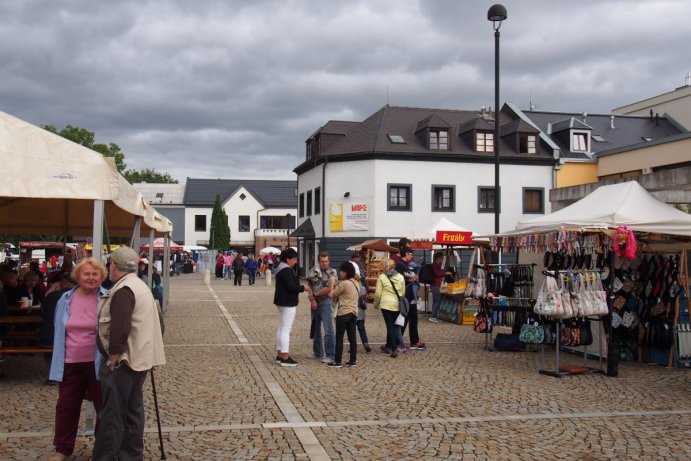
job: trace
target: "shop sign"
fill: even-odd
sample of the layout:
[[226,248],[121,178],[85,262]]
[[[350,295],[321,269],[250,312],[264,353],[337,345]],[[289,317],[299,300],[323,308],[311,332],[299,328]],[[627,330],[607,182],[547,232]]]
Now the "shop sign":
[[453,245],[468,245],[472,244],[472,232],[466,231],[436,231],[436,243],[440,244]]
[[433,248],[433,242],[430,240],[414,240],[410,242],[410,245],[413,250],[432,250]]
[[364,231],[368,230],[368,204],[364,203],[353,203],[349,204],[339,203],[330,203],[330,215],[329,220],[331,232],[360,231]]

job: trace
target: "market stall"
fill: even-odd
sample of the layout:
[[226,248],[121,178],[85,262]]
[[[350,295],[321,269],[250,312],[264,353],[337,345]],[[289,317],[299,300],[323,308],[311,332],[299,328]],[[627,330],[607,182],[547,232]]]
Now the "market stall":
[[[602,347],[608,352],[596,354],[608,357],[608,374],[615,375],[618,359],[635,359],[672,365],[677,354],[673,346],[676,333],[680,334],[678,324],[689,322],[680,311],[681,299],[688,299],[687,251],[691,245],[691,216],[660,201],[634,181],[599,188],[578,202],[554,213],[518,223],[516,230],[491,237],[491,248],[496,251],[507,252],[539,253],[545,269],[543,287],[537,297],[536,311],[544,313],[543,331],[557,337],[555,343],[574,348],[578,343],[582,332],[588,332],[573,319],[602,320],[602,329],[597,325],[589,331],[596,350]],[[581,315],[580,298],[593,300],[597,297],[608,306],[593,315]],[[555,370],[547,370],[541,364],[541,371],[556,377],[571,373],[559,364],[560,349],[557,345]],[[585,306],[592,307],[599,303],[594,301]],[[589,367],[582,367],[581,371],[591,371]]]
[[391,253],[398,253],[399,249],[390,245],[384,239],[372,239],[347,248],[348,251],[360,252],[364,267],[365,280],[367,285],[367,301],[373,301],[376,284],[378,278],[384,271],[385,263]]

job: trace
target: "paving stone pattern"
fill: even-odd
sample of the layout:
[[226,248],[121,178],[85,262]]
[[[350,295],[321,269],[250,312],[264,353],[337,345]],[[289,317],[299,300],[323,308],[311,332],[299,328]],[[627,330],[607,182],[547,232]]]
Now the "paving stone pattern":
[[[285,369],[275,364],[276,309],[272,304],[273,290],[261,278],[255,286],[234,287],[231,282],[213,280],[209,289],[198,274],[187,274],[171,280],[171,303],[167,312],[165,340],[168,364],[155,372],[166,454],[168,460],[426,460],[430,459],[459,460],[691,460],[691,374],[638,363],[621,363],[618,378],[595,375],[554,378],[538,374],[539,354],[488,352],[483,349],[484,338],[467,326],[430,323],[425,315],[420,316],[420,334],[429,347],[427,351],[410,351],[394,359],[378,351],[386,336],[381,312],[370,308],[366,324],[373,351],[367,355],[359,344],[357,368],[330,369],[312,357],[312,343],[309,338],[310,310],[303,294],[291,338],[291,354],[300,365]],[[52,453],[52,434],[57,388],[43,385],[46,375],[42,356],[8,356],[2,366],[6,376],[0,380],[0,460],[44,459]],[[145,459],[160,459],[150,380],[144,390],[147,419]],[[80,434],[72,460],[89,460],[94,437]],[[563,363],[581,364],[584,359],[564,353]],[[548,351],[545,359],[553,361],[553,352]]]

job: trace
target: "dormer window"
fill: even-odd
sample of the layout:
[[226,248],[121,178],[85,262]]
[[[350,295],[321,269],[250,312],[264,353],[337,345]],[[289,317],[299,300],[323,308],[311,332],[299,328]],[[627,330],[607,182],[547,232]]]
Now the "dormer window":
[[445,129],[430,129],[429,134],[429,150],[449,150],[449,131]]
[[476,144],[475,148],[476,152],[494,152],[494,134],[490,132],[476,132]]
[[587,131],[581,131],[571,130],[571,152],[590,152],[590,133]]
[[536,154],[536,149],[537,137],[536,135],[520,134],[519,139],[519,152],[522,154]]

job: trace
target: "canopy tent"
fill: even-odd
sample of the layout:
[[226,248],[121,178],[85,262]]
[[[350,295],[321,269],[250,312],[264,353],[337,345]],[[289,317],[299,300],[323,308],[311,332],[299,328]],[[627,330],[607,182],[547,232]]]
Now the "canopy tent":
[[268,246],[260,250],[259,254],[262,256],[269,254],[275,255],[279,255],[281,254],[281,250],[275,247]]
[[150,207],[138,192],[117,171],[112,159],[107,159],[98,153],[45,130],[4,113],[0,111],[0,157],[7,160],[3,162],[4,179],[0,184],[0,233],[32,233],[85,236],[93,234],[94,200],[103,200],[108,234],[114,236],[131,236],[136,217],[142,218],[141,231],[153,229],[158,232],[164,233],[172,231],[172,224]]
[[410,238],[413,240],[427,240],[436,241],[438,231],[461,232],[466,232],[472,234],[472,231],[456,224],[445,217],[441,217],[437,222],[425,231],[413,233]]
[[359,244],[351,246],[346,249],[349,251],[359,251],[367,249],[377,251],[384,251],[392,253],[398,253],[399,249],[388,244],[385,240],[381,239],[374,239],[370,240],[367,240]]
[[[164,248],[164,243],[165,243],[163,238],[156,238],[153,243],[153,252],[162,252]],[[178,244],[171,240],[170,239],[169,244],[170,251],[174,252],[179,251],[183,251],[184,247]],[[149,252],[149,244],[145,244],[140,246],[140,252],[143,251]]]
[[512,234],[525,233],[534,233],[541,230],[615,229],[621,225],[625,225],[638,232],[684,236],[691,237],[691,215],[678,210],[654,197],[635,180],[622,183],[600,187],[576,203],[550,214],[519,222]]

